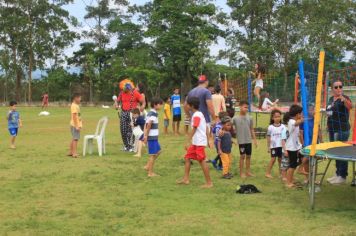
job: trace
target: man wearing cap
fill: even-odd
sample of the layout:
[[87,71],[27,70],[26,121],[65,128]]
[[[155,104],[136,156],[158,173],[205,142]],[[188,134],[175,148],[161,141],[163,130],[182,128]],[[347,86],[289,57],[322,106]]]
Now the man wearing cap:
[[184,109],[186,114],[190,114],[189,111],[186,100],[187,101],[190,97],[198,97],[200,101],[199,112],[200,110],[203,114],[206,120],[208,127],[209,128],[215,121],[215,116],[214,109],[212,101],[212,96],[211,92],[207,89],[209,82],[206,76],[202,74],[199,78],[198,82],[198,86],[191,90],[188,94],[184,105]]

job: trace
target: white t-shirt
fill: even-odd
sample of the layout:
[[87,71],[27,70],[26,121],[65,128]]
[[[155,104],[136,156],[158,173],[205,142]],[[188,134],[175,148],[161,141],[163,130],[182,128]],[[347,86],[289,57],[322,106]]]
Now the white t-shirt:
[[289,151],[297,151],[301,149],[302,147],[302,146],[299,139],[299,126],[295,126],[296,122],[294,119],[290,119],[288,123],[288,128],[286,145],[286,149]]
[[207,146],[208,142],[207,137],[207,124],[204,116],[202,112],[198,111],[196,111],[193,115],[191,120],[191,124],[192,128],[197,128],[195,133],[192,139],[192,144],[196,146]]
[[286,127],[282,124],[278,126],[276,126],[273,124],[269,126],[267,132],[267,136],[270,136],[270,148],[278,148],[282,147],[282,140],[287,138],[285,136],[286,131]]
[[262,105],[262,109],[268,109],[269,107],[270,104],[272,107],[273,103],[269,98],[265,98]]
[[146,120],[146,124],[149,123],[151,123],[151,129],[149,131],[148,136],[148,140],[156,140],[158,139],[159,131],[158,122],[159,122],[158,118],[158,114],[156,110],[152,109],[151,110],[147,115]]

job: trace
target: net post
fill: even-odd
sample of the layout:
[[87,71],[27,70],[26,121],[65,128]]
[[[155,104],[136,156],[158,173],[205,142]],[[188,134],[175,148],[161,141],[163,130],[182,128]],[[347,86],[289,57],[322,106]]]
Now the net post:
[[326,72],[325,79],[324,87],[323,100],[323,108],[326,109],[326,106],[328,98],[328,90],[329,76],[329,72],[330,71]]
[[[300,78],[301,96],[302,106],[303,110],[303,114],[304,118],[307,118],[308,116],[308,111],[307,96],[307,92],[305,76],[304,71],[304,61],[301,59],[299,62],[299,74]],[[304,145],[310,145],[309,130],[308,122],[303,122],[304,134]]]
[[298,99],[299,85],[298,77],[296,75],[295,77],[295,90],[294,99],[294,103],[296,104],[298,103]]
[[315,156],[316,152],[316,146],[318,137],[320,121],[321,119],[321,111],[320,113],[321,105],[321,99],[322,87],[323,77],[324,67],[325,51],[322,49],[320,52],[319,57],[318,76],[316,92],[315,112],[314,121],[313,139],[312,142],[310,154],[311,156]]
[[354,113],[354,122],[353,135],[352,142],[355,146],[356,144],[356,109],[353,110],[355,110]]
[[252,80],[249,76],[248,81],[248,101],[249,105],[248,109],[250,113],[251,112],[252,98]]

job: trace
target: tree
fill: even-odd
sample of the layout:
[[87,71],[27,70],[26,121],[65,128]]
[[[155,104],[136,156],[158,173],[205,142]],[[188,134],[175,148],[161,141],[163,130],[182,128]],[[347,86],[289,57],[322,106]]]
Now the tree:
[[176,0],[155,0],[146,4],[142,7],[138,8],[142,15],[142,19],[147,27],[147,31],[145,32],[145,36],[153,40],[153,51],[157,58],[158,64],[162,66],[169,77],[179,84],[182,80],[185,90],[190,89],[193,75],[198,75],[202,71],[194,71],[198,64],[203,64],[205,53],[201,54],[197,59],[197,51],[193,50],[199,48],[206,50],[208,45],[216,41],[219,35],[223,35],[223,31],[221,31],[216,23],[218,12],[216,6],[209,1],[189,0],[180,1],[178,5]]

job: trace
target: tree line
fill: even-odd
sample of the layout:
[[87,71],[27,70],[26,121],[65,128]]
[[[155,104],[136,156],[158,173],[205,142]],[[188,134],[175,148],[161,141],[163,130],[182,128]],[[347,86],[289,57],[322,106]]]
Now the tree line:
[[[67,100],[74,90],[80,90],[88,102],[110,100],[112,95],[118,92],[117,82],[124,77],[129,77],[135,82],[140,82],[146,85],[148,96],[168,95],[173,87],[182,87],[184,95],[194,84],[199,74],[203,73],[215,81],[221,75],[230,79],[243,78],[256,62],[264,63],[269,71],[276,75],[283,86],[287,86],[289,77],[296,71],[298,58],[303,58],[311,64],[316,62],[319,50],[323,48],[327,52],[326,63],[328,67],[338,67],[355,63],[356,9],[356,2],[348,0],[227,0],[227,4],[231,11],[227,13],[212,0],[152,0],[142,5],[133,5],[125,0],[94,0],[95,4],[87,5],[85,19],[90,19],[92,23],[87,31],[78,32],[81,23],[64,8],[72,0],[0,0],[0,58],[1,100],[15,99],[22,101],[38,100],[41,93],[48,90],[52,100]],[[215,56],[211,55],[211,47],[220,39],[225,39],[226,47]],[[69,56],[64,53],[65,49],[72,46],[77,39],[82,41],[79,49]],[[31,73],[38,69],[47,73],[39,80],[34,80]],[[345,52],[353,53],[353,57],[345,63]],[[71,73],[67,67],[81,68],[79,73]],[[217,65],[218,60],[228,60],[228,65]]]

